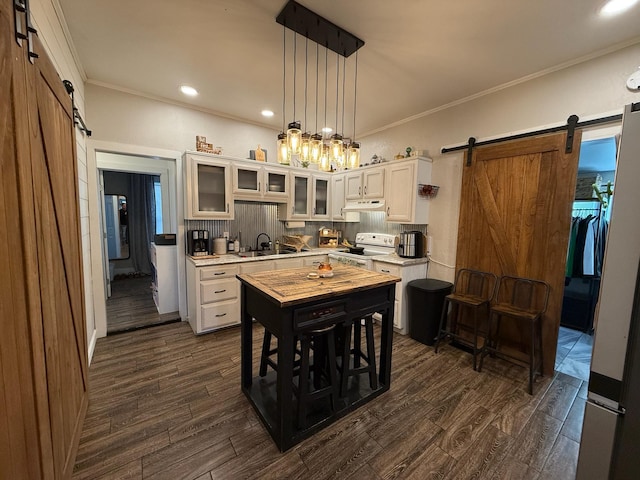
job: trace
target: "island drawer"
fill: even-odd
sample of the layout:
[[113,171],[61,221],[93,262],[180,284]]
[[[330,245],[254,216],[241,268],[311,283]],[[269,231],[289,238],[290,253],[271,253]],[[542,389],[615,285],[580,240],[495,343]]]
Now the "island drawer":
[[199,267],[200,276],[200,280],[210,280],[227,277],[234,277],[238,274],[239,270],[237,264],[231,264],[227,265],[223,265],[204,267]]
[[200,304],[206,304],[236,298],[238,297],[238,281],[233,277],[229,278],[224,278],[216,280],[211,280],[200,282]]

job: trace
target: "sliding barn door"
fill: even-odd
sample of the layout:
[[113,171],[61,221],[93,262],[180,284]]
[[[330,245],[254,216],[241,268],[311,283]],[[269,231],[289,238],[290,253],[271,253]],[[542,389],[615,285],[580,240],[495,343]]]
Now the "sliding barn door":
[[[575,132],[573,153],[565,153],[565,133],[535,137],[478,148],[473,152],[471,165],[463,168],[461,205],[456,264],[456,268],[470,268],[493,272],[499,276],[505,274],[544,280],[552,286],[548,309],[542,323],[543,333],[544,373],[549,376],[553,373],[564,286],[564,273],[577,171],[581,132]],[[510,326],[506,333],[515,349],[527,344],[527,330]]]
[[[22,40],[19,47],[14,34],[18,18],[22,31],[26,33],[27,18],[24,12],[14,13],[14,1],[0,0],[0,144],[2,148],[0,188],[0,257],[4,278],[0,291],[2,328],[0,339],[0,479],[70,479],[88,400],[86,332],[78,192],[78,176],[75,149],[73,112],[70,98],[37,37]],[[29,43],[37,56],[32,65],[27,56]]]
[[[33,226],[33,209],[31,205],[31,180],[28,145],[27,100],[23,54],[14,39],[14,19],[10,2],[3,0],[0,10],[0,261],[2,276],[0,293],[0,479],[37,479],[51,477],[52,464],[42,459],[41,443],[49,438],[48,431],[40,427],[38,412],[43,413],[48,420],[45,401],[41,410],[37,407],[33,345],[31,341],[31,315],[39,315],[39,298],[27,292],[31,276],[27,259],[33,250],[28,247],[31,238],[28,232]],[[50,450],[50,444],[43,449]]]
[[87,375],[87,354],[80,226],[79,222],[78,177],[75,148],[73,113],[69,95],[36,38],[36,50],[39,54],[34,67],[28,70],[29,90],[34,97],[30,103],[29,115],[32,174],[34,196],[35,230],[42,311],[42,320],[53,455],[57,478],[70,478],[75,460],[75,455],[88,402]]

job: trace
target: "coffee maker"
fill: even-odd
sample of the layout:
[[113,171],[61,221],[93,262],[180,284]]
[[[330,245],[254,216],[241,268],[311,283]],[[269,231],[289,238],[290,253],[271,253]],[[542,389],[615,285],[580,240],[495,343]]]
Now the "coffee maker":
[[189,230],[187,237],[187,244],[188,254],[191,256],[206,256],[210,254],[209,230]]

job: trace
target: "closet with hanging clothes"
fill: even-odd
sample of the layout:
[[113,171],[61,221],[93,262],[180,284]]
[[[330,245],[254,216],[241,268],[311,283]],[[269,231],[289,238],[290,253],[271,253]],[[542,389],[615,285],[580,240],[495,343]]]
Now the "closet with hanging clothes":
[[606,215],[606,207],[597,199],[576,199],[573,204],[571,230],[567,254],[565,282],[561,320],[561,325],[567,327],[589,332],[593,329],[593,318],[598,297],[608,222]]

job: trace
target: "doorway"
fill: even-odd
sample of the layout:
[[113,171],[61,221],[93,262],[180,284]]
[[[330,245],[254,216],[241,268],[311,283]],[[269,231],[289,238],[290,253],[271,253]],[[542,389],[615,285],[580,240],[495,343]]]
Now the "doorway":
[[[107,297],[117,298],[119,294],[117,289],[111,289],[115,284],[115,278],[117,274],[135,277],[136,269],[125,267],[128,260],[122,259],[115,262],[120,263],[119,268],[109,267],[108,245],[104,240],[106,233],[104,193],[111,193],[118,197],[117,202],[123,203],[121,196],[126,197],[129,223],[123,235],[128,235],[128,246],[132,248],[131,240],[132,214],[130,210],[133,199],[131,194],[118,191],[105,192],[103,178],[104,172],[115,172],[121,174],[156,176],[161,180],[154,185],[161,204],[155,211],[159,214],[155,222],[163,227],[156,230],[165,233],[176,233],[178,253],[184,250],[184,241],[182,237],[184,226],[182,221],[178,221],[182,211],[182,183],[178,181],[178,173],[182,168],[181,153],[173,151],[98,141],[89,141],[87,147],[87,160],[89,171],[96,172],[95,176],[89,175],[89,210],[90,216],[93,306],[95,323],[93,330],[89,325],[92,346],[96,339],[107,335]],[[185,307],[184,296],[184,267],[177,258],[180,307],[178,313],[173,312],[172,318],[183,319]],[[140,288],[134,286],[124,290],[128,293],[145,290],[151,292],[149,278],[141,280],[144,285]],[[132,311],[137,309],[129,297],[127,308]],[[133,317],[142,318],[144,314],[136,313]],[[127,237],[123,236],[120,240],[127,243]],[[155,307],[152,296],[147,298]],[[166,317],[160,316],[160,321],[166,321]]]
[[[616,126],[584,132],[580,150],[576,192],[572,213],[572,231],[569,243],[561,319],[554,370],[587,382],[590,374],[590,367],[593,344],[594,318],[600,287],[600,276],[609,221],[611,200],[605,192],[609,187],[612,191],[616,167],[617,145],[621,126]],[[601,193],[602,200],[597,197],[593,184]]]
[[178,311],[168,312],[161,315],[156,307],[153,295],[155,272],[152,264],[150,244],[154,241],[154,235],[164,233],[162,206],[162,187],[159,175],[118,171],[100,170],[101,181],[104,192],[104,228],[105,248],[109,269],[109,287],[107,291],[107,334],[118,333],[180,319]]

